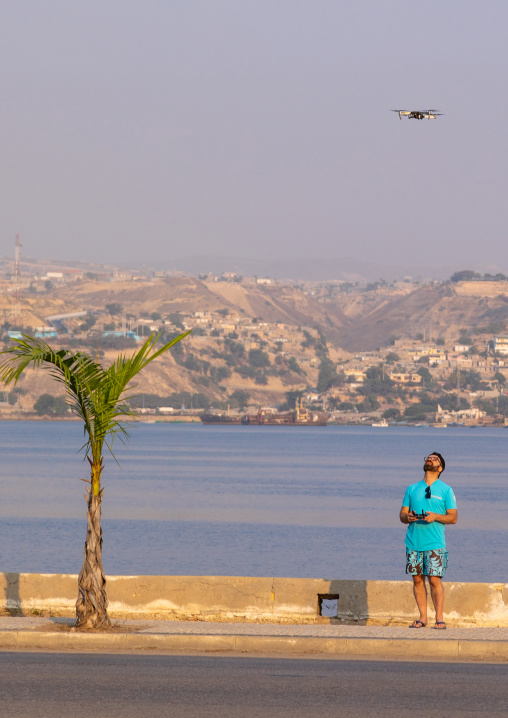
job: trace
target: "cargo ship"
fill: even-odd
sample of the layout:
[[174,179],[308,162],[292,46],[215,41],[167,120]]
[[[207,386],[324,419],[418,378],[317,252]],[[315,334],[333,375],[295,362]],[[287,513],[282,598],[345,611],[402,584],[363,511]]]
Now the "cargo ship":
[[326,426],[328,422],[328,415],[322,412],[313,412],[304,408],[301,401],[296,404],[295,410],[284,412],[275,412],[272,410],[259,407],[257,414],[245,414],[240,417],[227,414],[201,413],[200,415],[201,421],[205,424],[240,425],[266,425],[305,426]]
[[218,414],[207,412],[202,412],[199,416],[203,424],[213,424],[234,425],[238,425],[242,423],[243,417],[237,416],[231,416],[228,414]]

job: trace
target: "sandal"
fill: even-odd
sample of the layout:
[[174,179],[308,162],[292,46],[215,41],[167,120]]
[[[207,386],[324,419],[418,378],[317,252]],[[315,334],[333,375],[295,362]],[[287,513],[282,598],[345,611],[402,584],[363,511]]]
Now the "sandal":
[[415,620],[411,625],[410,623],[409,628],[420,629],[426,627],[427,624],[422,622],[421,620]]
[[434,629],[439,630],[446,630],[447,627],[445,622],[443,621],[436,621],[435,624]]

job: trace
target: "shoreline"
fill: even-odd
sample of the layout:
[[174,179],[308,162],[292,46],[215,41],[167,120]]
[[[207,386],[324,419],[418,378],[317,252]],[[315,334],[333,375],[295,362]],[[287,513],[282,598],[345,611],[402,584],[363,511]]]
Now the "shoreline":
[[[501,423],[497,424],[491,423],[437,424],[433,422],[425,423],[419,422],[414,424],[405,422],[395,423],[389,423],[385,426],[378,426],[376,417],[372,417],[367,421],[330,421],[326,424],[319,426],[355,426],[388,429],[399,428],[406,429],[508,429],[508,424]],[[222,422],[212,423],[206,423],[202,422],[199,414],[178,414],[171,416],[152,414],[140,414],[130,421],[140,424],[198,424],[202,426],[230,426]],[[52,416],[27,413],[28,412],[7,414],[0,412],[0,421],[24,421],[77,422],[81,422],[80,418],[72,415],[66,416]],[[270,428],[279,428],[277,424],[269,424]],[[293,426],[290,424],[281,424],[280,426]],[[246,426],[256,426],[256,424]],[[311,428],[319,428],[314,426]]]
[[[45,415],[41,416],[36,414],[30,415],[20,414],[4,415],[0,414],[0,421],[23,421],[64,422],[81,422],[81,418],[74,416],[51,416]],[[149,419],[142,416],[137,416],[132,421],[135,423],[149,423],[147,424],[162,423],[200,424],[202,423],[198,416],[178,416],[173,418],[168,417],[153,419]]]
[[[372,421],[328,422],[326,426],[344,427],[348,426],[378,428],[431,428],[435,429],[458,428],[464,429],[477,428],[499,428],[508,429],[508,425],[502,424],[483,423],[453,424],[441,425],[433,423],[395,423],[380,427],[373,424],[376,418],[372,417]],[[216,426],[228,426],[228,424],[218,422],[214,424],[204,424],[198,415],[154,416],[138,415],[131,421],[135,423],[152,424],[194,424]],[[4,421],[31,422],[81,422],[80,418],[73,416],[55,416],[13,413],[7,415],[0,412],[0,422]],[[278,428],[278,425],[268,425],[272,428]],[[291,427],[290,423],[279,426]]]

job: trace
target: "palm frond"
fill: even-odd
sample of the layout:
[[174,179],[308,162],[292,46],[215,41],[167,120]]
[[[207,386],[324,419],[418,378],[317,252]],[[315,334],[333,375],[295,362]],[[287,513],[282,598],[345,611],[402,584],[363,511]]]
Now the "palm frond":
[[131,357],[121,353],[106,371],[100,391],[95,394],[96,403],[94,439],[96,443],[96,451],[101,450],[106,437],[110,436],[110,442],[106,444],[110,452],[113,453],[112,448],[115,437],[119,437],[122,441],[128,437],[127,422],[136,416],[135,412],[126,404],[127,398],[124,393],[128,385],[134,377],[152,361],[187,336],[191,331],[186,331],[154,351],[160,335],[153,334],[145,342]]
[[118,436],[122,442],[128,438],[127,423],[135,417],[135,413],[126,402],[129,397],[123,396],[126,388],[136,374],[191,332],[187,330],[156,350],[160,335],[152,334],[131,357],[121,353],[107,370],[82,351],[74,353],[63,349],[55,352],[45,341],[26,335],[14,340],[15,345],[0,353],[9,356],[0,363],[0,378],[7,384],[16,383],[24,370],[30,366],[35,368],[47,365],[53,378],[66,386],[69,407],[84,423],[85,444],[82,448],[91,453],[93,462],[99,465],[105,444],[113,456],[113,439]]

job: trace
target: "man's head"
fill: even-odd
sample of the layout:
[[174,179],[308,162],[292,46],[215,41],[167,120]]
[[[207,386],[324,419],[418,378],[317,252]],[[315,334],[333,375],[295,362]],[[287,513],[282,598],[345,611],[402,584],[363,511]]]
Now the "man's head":
[[445,468],[445,461],[442,455],[438,452],[432,452],[425,458],[424,465],[424,471],[429,472],[437,472],[439,476]]

